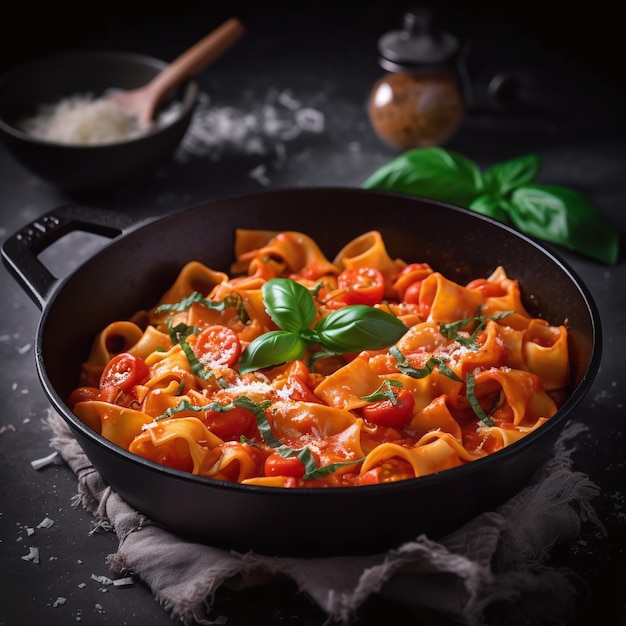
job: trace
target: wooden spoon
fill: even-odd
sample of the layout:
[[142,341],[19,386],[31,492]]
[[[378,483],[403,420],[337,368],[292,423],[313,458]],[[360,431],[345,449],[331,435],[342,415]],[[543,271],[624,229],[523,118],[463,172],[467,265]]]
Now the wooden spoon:
[[201,71],[204,67],[218,58],[224,53],[242,36],[245,31],[243,24],[236,18],[231,18],[209,34],[173,61],[153,79],[146,85],[140,88],[122,92],[107,97],[107,101],[113,102],[138,119],[141,126],[149,126],[159,108],[169,91]]

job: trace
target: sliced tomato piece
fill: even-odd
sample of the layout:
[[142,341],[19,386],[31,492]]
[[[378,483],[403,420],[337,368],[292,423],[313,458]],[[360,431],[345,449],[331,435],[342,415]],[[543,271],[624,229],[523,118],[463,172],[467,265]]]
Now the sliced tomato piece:
[[105,368],[100,378],[99,385],[100,389],[113,386],[126,392],[130,392],[135,385],[144,383],[150,376],[149,368],[142,359],[130,353],[124,352],[116,355],[111,359]]
[[218,437],[225,441],[239,441],[241,436],[251,439],[258,437],[259,435],[256,419],[253,413],[239,406],[235,407],[226,411],[207,411],[204,415],[204,421],[207,427]]
[[419,304],[420,293],[423,280],[419,280],[410,284],[406,289],[403,296],[402,301],[411,304]]
[[68,398],[67,404],[72,409],[77,402],[90,401],[95,401],[100,400],[100,389],[96,387],[86,386],[82,387],[79,387],[73,390]]
[[272,452],[265,461],[264,470],[266,476],[285,476],[295,478],[302,478],[305,473],[305,466],[296,456],[284,457],[277,452]]
[[[415,283],[421,284],[424,279],[433,272],[433,271],[429,264],[425,263],[411,263],[404,267],[400,272],[393,285],[398,294],[399,300],[411,303],[417,303],[407,299],[406,292]],[[415,291],[415,287],[412,289]]]
[[210,366],[213,365],[228,367],[232,368],[238,361],[242,351],[241,343],[236,332],[227,326],[221,325],[213,325],[204,329],[198,334],[193,346],[193,351],[196,356],[201,362]]
[[484,297],[500,297],[506,295],[506,289],[499,283],[491,282],[484,278],[480,278],[469,282],[466,287],[470,289],[476,289],[480,291]]
[[372,306],[381,302],[383,298],[385,285],[383,275],[378,269],[371,267],[360,267],[346,269],[340,273],[337,279],[338,288],[346,291],[342,296],[342,301],[349,305],[360,304]]
[[402,428],[409,422],[412,416],[415,403],[414,397],[408,389],[405,388],[393,389],[395,398],[395,402],[388,398],[371,403],[361,408],[362,416],[369,421],[380,426],[395,428]]
[[360,476],[357,485],[367,485],[394,482],[410,479],[415,477],[415,472],[409,463],[400,459],[394,458],[386,461],[384,466],[378,466],[369,470]]
[[139,403],[134,388],[129,391],[125,391],[114,385],[111,385],[101,388],[99,396],[97,399],[101,401],[120,406],[137,408]]
[[355,482],[359,485],[367,485],[380,484],[382,481],[382,468],[379,466],[369,470],[360,476]]

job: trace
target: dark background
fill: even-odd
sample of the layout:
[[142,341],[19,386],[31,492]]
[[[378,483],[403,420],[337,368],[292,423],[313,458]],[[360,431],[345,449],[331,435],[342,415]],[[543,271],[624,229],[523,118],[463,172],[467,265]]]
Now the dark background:
[[[34,8],[27,2],[13,3],[10,20],[3,20],[3,36],[0,42],[0,73],[40,56],[81,48],[97,49],[103,47],[153,54],[170,61],[185,49],[180,47],[181,32],[190,46],[217,24],[233,15],[254,26],[254,32],[248,34],[268,49],[268,55],[244,58],[245,47],[239,46],[229,53],[237,62],[252,64],[260,74],[277,72],[284,61],[292,72],[307,71],[308,59],[322,59],[329,64],[341,62],[342,42],[361,40],[364,62],[375,67],[377,52],[375,43],[383,33],[401,28],[404,11],[416,6],[430,9],[435,28],[453,33],[459,38],[473,83],[469,104],[477,110],[495,104],[488,92],[490,81],[502,72],[506,72],[506,87],[498,95],[499,103],[511,107],[524,100],[535,87],[526,69],[535,61],[549,56],[557,64],[551,80],[558,84],[563,81],[563,76],[582,71],[581,82],[562,104],[568,108],[579,109],[604,98],[603,89],[608,88],[622,110],[626,101],[623,73],[623,27],[614,5],[607,1],[559,4],[536,0],[521,2],[470,2],[459,0],[414,2],[394,0],[359,2],[327,1],[286,3],[237,1],[175,2],[163,5],[115,0],[107,3],[48,2]],[[290,51],[289,58],[282,60],[270,53],[278,46]],[[151,32],[170,32],[154,40]],[[297,15],[298,29],[293,29],[293,19]],[[584,74],[593,75],[593,82],[586,81]],[[622,124],[622,115],[614,123]]]
[[[343,28],[346,38],[357,23],[360,30],[368,20],[374,31],[380,33],[400,27],[402,12],[414,6],[428,7],[432,10],[435,21],[464,39],[471,39],[474,33],[488,31],[502,40],[520,35],[533,40],[537,54],[556,53],[605,76],[610,81],[621,82],[621,59],[623,28],[614,4],[606,1],[560,4],[530,0],[523,2],[469,2],[457,0],[443,2],[386,0],[382,3],[329,1],[301,2],[189,1],[162,4],[115,0],[107,3],[69,2],[45,2],[35,7],[26,2],[11,2],[10,17],[4,19],[0,66],[1,71],[37,56],[97,43],[98,37],[113,40],[130,28],[149,28],[153,25],[165,25],[183,16],[196,24],[200,33],[209,19],[215,23],[234,15],[245,22],[251,20],[261,29],[266,25],[266,32],[284,39],[286,45],[299,36],[290,27],[290,15],[302,15],[311,30],[323,28],[330,18],[342,28],[332,30],[340,36]],[[324,46],[324,37],[320,37],[318,49],[311,49],[310,54],[317,54]]]

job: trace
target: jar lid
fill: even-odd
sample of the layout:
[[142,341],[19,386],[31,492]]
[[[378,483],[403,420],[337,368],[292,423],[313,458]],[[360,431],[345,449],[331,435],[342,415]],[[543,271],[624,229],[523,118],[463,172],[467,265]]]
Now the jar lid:
[[381,66],[390,71],[405,71],[423,67],[443,64],[451,59],[459,49],[459,43],[456,37],[446,32],[434,31],[431,26],[431,16],[428,10],[420,8],[416,8],[405,12],[403,23],[403,29],[389,32],[382,36],[378,42],[378,48],[381,55],[380,62]]

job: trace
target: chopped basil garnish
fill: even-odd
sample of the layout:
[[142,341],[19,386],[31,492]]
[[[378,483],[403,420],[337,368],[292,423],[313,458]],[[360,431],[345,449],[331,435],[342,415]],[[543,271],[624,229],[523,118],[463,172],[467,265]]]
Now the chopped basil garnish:
[[436,366],[440,373],[445,376],[457,382],[463,381],[456,375],[454,371],[449,368],[443,359],[433,356],[428,359],[423,368],[413,368],[401,352],[396,346],[392,346],[389,351],[392,356],[396,359],[398,370],[402,373],[416,379],[421,379],[431,374]]
[[[308,447],[295,449],[285,445],[275,437],[268,420],[265,411],[271,404],[268,400],[258,404],[245,396],[241,396],[234,399],[231,403],[224,405],[214,402],[204,406],[197,406],[190,404],[187,400],[183,400],[175,407],[169,409],[163,414],[153,419],[157,421],[171,417],[177,413],[183,411],[203,412],[208,411],[226,412],[238,406],[254,414],[263,442],[282,456],[286,458],[296,455],[305,467],[304,479],[311,480],[330,475],[339,468],[356,464],[362,461],[362,458],[349,461],[332,463],[326,466],[318,467],[314,456]],[[249,445],[256,445],[242,436],[241,441]]]
[[174,345],[181,343],[187,339],[190,335],[199,333],[200,329],[196,327],[181,323],[174,326],[172,322],[173,318],[171,316],[168,320],[168,330],[170,339]]
[[181,400],[176,407],[171,407],[162,414],[154,418],[154,421],[159,421],[171,417],[176,414],[180,412],[185,411],[202,412],[208,410],[207,406],[200,407],[193,405],[187,400]]
[[361,399],[368,402],[376,402],[384,400],[390,400],[393,405],[397,404],[398,400],[391,387],[396,387],[400,388],[403,387],[402,382],[392,379],[385,379],[377,390],[371,394],[363,397]]
[[[477,338],[488,320],[496,321],[512,314],[515,311],[506,311],[493,315],[479,315],[449,323],[443,323],[439,325],[439,331],[445,338],[454,340],[465,347],[473,349],[477,348]],[[478,324],[470,336],[466,337],[459,334],[462,328],[475,321]]]
[[478,401],[474,393],[475,385],[475,381],[472,373],[468,372],[466,376],[466,395],[474,412],[482,422],[491,427],[495,426],[495,423],[491,419],[484,411]]
[[224,311],[228,308],[235,308],[240,319],[245,323],[249,322],[249,317],[243,303],[242,297],[237,293],[228,294],[222,301],[213,301],[204,297],[198,292],[194,292],[176,303],[168,304],[162,304],[155,309],[155,313],[159,313],[169,311],[179,312],[188,309],[193,303],[198,303],[208,308],[220,311]]
[[254,414],[263,441],[270,447],[275,448],[282,446],[282,443],[275,437],[264,410],[271,405],[269,401],[260,404],[253,401],[245,396],[241,396],[233,400],[233,405],[238,406],[247,410]]
[[182,341],[180,344],[194,374],[198,377],[204,380],[208,380],[214,376],[213,370],[207,370],[195,355],[192,349],[186,341]]

